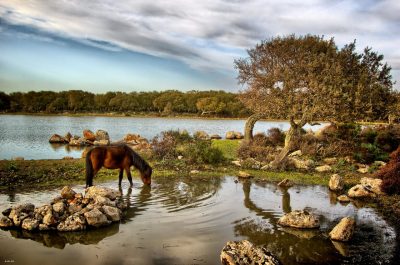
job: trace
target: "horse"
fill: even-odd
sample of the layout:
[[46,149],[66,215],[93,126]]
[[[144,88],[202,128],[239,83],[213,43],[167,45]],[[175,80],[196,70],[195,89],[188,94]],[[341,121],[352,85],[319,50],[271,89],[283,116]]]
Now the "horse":
[[131,186],[133,185],[132,178],[130,171],[130,167],[133,166],[140,171],[141,178],[143,183],[147,185],[151,185],[151,179],[152,169],[150,165],[132,149],[126,145],[117,145],[113,146],[101,146],[92,148],[86,155],[86,187],[93,186],[93,178],[97,173],[103,166],[108,169],[119,169],[119,186],[121,186],[123,175],[124,169]]

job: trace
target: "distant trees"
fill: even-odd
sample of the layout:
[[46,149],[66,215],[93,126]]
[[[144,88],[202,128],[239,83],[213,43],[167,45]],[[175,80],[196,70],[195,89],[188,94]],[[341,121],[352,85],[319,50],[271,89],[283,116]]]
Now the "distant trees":
[[[246,89],[241,93],[240,98],[244,105],[250,109],[254,114],[249,120],[245,132],[251,133],[256,120],[262,117],[275,118],[283,118],[290,121],[290,128],[286,135],[284,148],[272,165],[277,166],[291,150],[295,139],[300,133],[303,126],[316,120],[325,120],[334,122],[353,121],[358,119],[373,120],[387,118],[389,102],[392,86],[389,66],[382,63],[383,56],[373,52],[367,47],[362,54],[355,53],[355,41],[339,51],[333,39],[326,40],[318,36],[299,36],[291,35],[286,37],[278,37],[263,41],[254,48],[248,50],[249,57],[235,60],[235,66],[238,71],[238,80],[240,84],[247,84]],[[248,134],[247,139],[252,138]]]
[[95,94],[79,90],[71,90],[59,92],[43,91],[38,92],[32,91],[26,93],[16,92],[8,95],[0,91],[0,111],[18,112],[18,111],[34,113],[39,112],[55,113],[64,112],[139,112],[156,112],[167,115],[174,113],[180,114],[186,113],[232,117],[245,116],[250,113],[239,100],[237,94],[220,91],[190,91],[185,93],[180,91],[171,90],[160,92],[153,91],[149,92],[133,92],[129,93],[121,92],[109,92],[102,94]]

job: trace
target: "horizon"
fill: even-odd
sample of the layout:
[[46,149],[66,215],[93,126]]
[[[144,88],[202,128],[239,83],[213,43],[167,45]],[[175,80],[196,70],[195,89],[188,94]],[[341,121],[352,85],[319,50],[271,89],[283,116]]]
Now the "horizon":
[[174,90],[185,92],[193,90],[201,91],[216,90],[237,93],[243,87],[237,84],[234,59],[247,57],[246,49],[252,48],[262,40],[291,34],[302,35],[309,34],[323,36],[327,39],[333,37],[339,48],[357,39],[357,52],[361,52],[367,46],[385,56],[384,61],[392,67],[393,89],[400,90],[400,51],[396,48],[400,45],[399,22],[400,2],[394,0],[361,2],[353,0],[341,1],[333,3],[322,0],[296,1],[272,1],[266,5],[262,0],[256,0],[243,3],[239,1],[175,1],[171,3],[159,1],[149,3],[145,1],[127,1],[116,3],[107,0],[92,2],[71,1],[67,2],[55,1],[0,1],[0,90],[9,94],[13,92],[81,90],[97,94],[109,92],[144,92]]

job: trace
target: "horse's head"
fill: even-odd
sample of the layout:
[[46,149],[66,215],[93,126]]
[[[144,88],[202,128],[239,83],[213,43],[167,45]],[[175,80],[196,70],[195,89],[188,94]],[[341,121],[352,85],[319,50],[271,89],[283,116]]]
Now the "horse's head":
[[147,185],[151,185],[151,181],[152,169],[149,165],[147,168],[146,166],[146,169],[141,172],[141,178],[143,183]]

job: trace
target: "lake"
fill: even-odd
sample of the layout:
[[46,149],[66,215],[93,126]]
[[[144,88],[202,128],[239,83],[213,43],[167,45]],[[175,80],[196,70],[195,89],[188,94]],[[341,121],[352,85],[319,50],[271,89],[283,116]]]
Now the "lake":
[[[16,264],[80,264],[218,264],[220,252],[227,241],[247,239],[258,246],[266,245],[269,250],[276,254],[284,264],[390,264],[396,252],[396,233],[393,227],[373,208],[356,203],[340,204],[335,199],[336,195],[323,186],[308,186],[296,185],[288,189],[283,189],[273,184],[260,181],[238,181],[233,177],[225,177],[164,177],[154,178],[152,187],[143,187],[139,179],[135,178],[133,189],[128,188],[126,179],[122,186],[123,197],[129,206],[124,221],[104,228],[81,232],[32,232],[17,230],[0,230],[0,259],[12,261]],[[12,205],[30,202],[38,206],[48,202],[58,194],[61,188],[56,189],[13,191],[0,191],[0,211]],[[283,214],[297,209],[301,210],[305,209],[319,216],[321,225],[320,229],[299,230],[280,227],[276,222]],[[348,243],[332,242],[328,237],[329,232],[344,216],[352,216],[356,221],[356,229],[352,241]],[[117,189],[117,181],[98,184]],[[82,192],[84,186],[71,186],[75,191]]]
[[[186,130],[191,133],[201,130],[205,131],[210,134],[218,134],[224,138],[226,131],[239,131],[243,133],[244,129],[245,120],[211,119],[167,118],[113,117],[105,117],[85,116],[81,117],[61,116],[6,115],[0,115],[0,159],[9,159],[20,156],[26,159],[59,159],[65,156],[71,156],[77,158],[81,156],[82,148],[70,148],[67,146],[51,145],[48,141],[51,136],[56,133],[63,136],[68,132],[81,136],[84,129],[89,129],[93,131],[100,129],[106,130],[109,134],[112,141],[116,141],[122,139],[127,133],[135,133],[143,136],[150,140],[157,135],[166,130]],[[254,132],[265,132],[269,129],[275,127],[285,130],[289,129],[289,123],[284,121],[258,121],[255,126]],[[318,129],[322,125],[312,126],[313,130]]]

